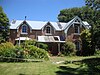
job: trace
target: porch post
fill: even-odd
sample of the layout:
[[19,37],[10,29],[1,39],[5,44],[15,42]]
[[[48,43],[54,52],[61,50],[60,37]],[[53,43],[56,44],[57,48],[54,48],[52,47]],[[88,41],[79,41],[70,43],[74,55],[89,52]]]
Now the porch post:
[[60,54],[60,43],[58,43],[58,54]]
[[20,36],[19,38],[19,47],[20,45]]

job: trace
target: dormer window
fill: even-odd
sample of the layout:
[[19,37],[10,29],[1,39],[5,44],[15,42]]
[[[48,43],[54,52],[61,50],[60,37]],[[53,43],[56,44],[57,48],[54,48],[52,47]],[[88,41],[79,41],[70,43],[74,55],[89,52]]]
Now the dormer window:
[[80,33],[80,30],[78,25],[73,26],[75,27],[75,33]]
[[46,34],[51,34],[51,26],[46,26]]
[[27,32],[27,25],[23,25],[22,28],[22,34],[26,34]]

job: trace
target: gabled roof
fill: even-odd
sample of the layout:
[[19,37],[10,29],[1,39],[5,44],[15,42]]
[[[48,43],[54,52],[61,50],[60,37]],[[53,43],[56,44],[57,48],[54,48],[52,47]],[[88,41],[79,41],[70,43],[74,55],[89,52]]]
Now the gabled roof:
[[[13,20],[12,22],[11,20],[10,26],[11,24],[10,29],[17,29],[17,27],[18,27],[25,21],[26,21],[26,22],[32,29],[37,30],[41,30],[46,24],[47,26],[48,21],[36,21],[24,20]],[[67,30],[75,21],[76,20],[78,19],[80,21],[81,25],[85,26],[84,27],[89,29],[90,26],[89,25],[87,22],[83,21],[77,16],[71,20],[70,21],[66,23],[58,22],[49,22],[55,29],[56,30],[60,31],[63,30]]]
[[50,22],[56,30],[63,30],[64,26],[65,28],[66,23],[56,22]]
[[77,16],[76,17],[69,21],[64,28],[65,29],[69,28],[75,21],[75,20],[79,20],[81,24],[82,25],[86,28],[85,24],[87,23],[83,23],[81,19]]
[[[26,20],[27,24],[30,25],[31,28],[34,29],[40,29],[48,22],[38,21],[32,21]],[[21,25],[21,23],[25,20],[16,20],[16,22],[14,24],[11,20],[11,22],[10,25],[11,23],[10,29],[17,29],[17,27]]]
[[17,28],[23,21],[24,20],[19,20],[15,21],[17,20],[12,20],[10,23],[10,29],[17,29]]
[[[48,21],[34,21],[26,20],[27,24],[33,29],[38,30],[42,29],[48,22]],[[17,29],[17,27],[21,25],[24,21],[25,20],[16,20],[15,22],[11,21],[10,26],[11,24],[10,29]],[[63,27],[61,28],[59,27],[58,22],[49,22],[56,30],[62,30],[63,28],[66,24],[67,23],[60,23],[59,21],[59,24]]]

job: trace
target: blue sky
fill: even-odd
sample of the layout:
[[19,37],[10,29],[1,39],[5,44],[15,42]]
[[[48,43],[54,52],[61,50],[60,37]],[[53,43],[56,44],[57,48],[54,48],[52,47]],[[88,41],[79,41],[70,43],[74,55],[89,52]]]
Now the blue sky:
[[26,17],[24,16],[27,16],[27,20],[33,20],[37,21],[35,20],[42,21],[58,21],[57,17],[60,12],[60,10],[67,8],[77,7],[81,7],[85,5],[85,0],[0,0],[0,6],[2,6],[4,11],[7,15],[7,16],[9,19],[10,20],[16,19],[17,20],[22,20]]

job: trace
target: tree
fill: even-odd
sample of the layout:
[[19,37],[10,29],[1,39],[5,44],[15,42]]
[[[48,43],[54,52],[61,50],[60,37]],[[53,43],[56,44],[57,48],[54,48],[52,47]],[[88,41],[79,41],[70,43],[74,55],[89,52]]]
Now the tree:
[[90,30],[85,29],[87,30],[82,31],[81,35],[82,43],[82,48],[81,55],[85,56],[90,55],[91,55],[91,48],[90,50],[91,44],[91,37],[90,39],[91,35]]
[[93,9],[98,10],[100,10],[100,0],[87,0],[85,1],[86,5],[87,5]]
[[99,47],[100,43],[100,0],[86,0],[85,2],[88,7],[89,7],[94,11],[92,19],[92,22],[88,22],[91,24],[91,35],[92,33],[91,40],[91,50],[92,48],[94,52],[96,47],[100,49],[100,45]]
[[75,7],[77,8],[73,8],[65,9],[61,10],[59,15],[58,16],[58,20],[61,22],[67,22],[71,20],[71,19],[77,15],[78,16],[80,16],[79,12],[80,14],[80,9],[82,8],[79,8]]
[[9,21],[1,6],[0,7],[0,43],[3,42],[7,41],[9,32],[9,25],[10,27]]
[[[82,20],[87,21],[92,21],[93,16],[94,12],[92,9],[87,6],[82,6],[84,7],[78,8],[77,7],[73,8],[65,9],[61,10],[59,15],[58,16],[58,20],[61,22],[68,22],[69,21],[76,16],[79,16]],[[98,20],[99,18],[99,14],[98,13],[96,17],[97,17]]]

